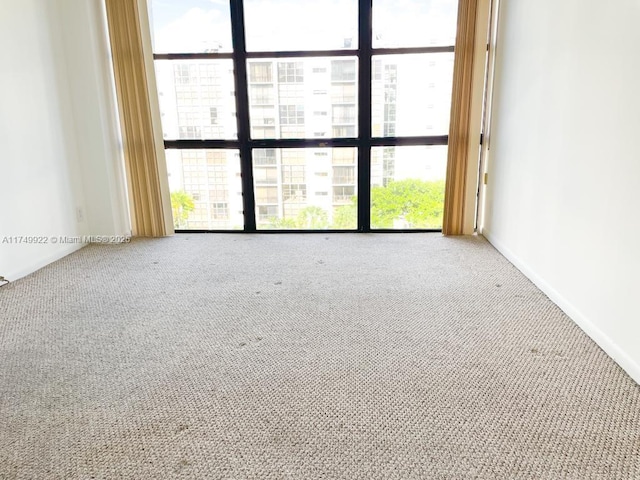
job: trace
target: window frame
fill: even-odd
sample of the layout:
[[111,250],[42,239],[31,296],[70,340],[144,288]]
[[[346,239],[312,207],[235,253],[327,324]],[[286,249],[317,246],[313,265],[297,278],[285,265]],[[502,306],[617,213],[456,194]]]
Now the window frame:
[[[374,82],[372,65],[373,56],[427,53],[455,53],[455,45],[393,48],[373,48],[372,15],[372,0],[358,0],[358,48],[345,48],[337,50],[290,51],[246,51],[243,0],[230,0],[233,52],[221,52],[152,54],[155,61],[162,60],[231,59],[235,68],[234,85],[236,103],[237,139],[223,140],[193,138],[185,139],[164,139],[165,149],[237,149],[240,153],[245,232],[264,232],[258,228],[256,217],[256,189],[253,177],[253,150],[258,149],[319,148],[330,147],[355,147],[357,151],[357,171],[358,213],[357,232],[371,232],[370,214],[371,192],[371,148],[378,146],[390,147],[416,145],[432,146],[449,144],[449,135],[394,136],[374,136],[372,130],[372,86]],[[272,96],[279,94],[274,87],[275,80],[280,78],[280,65],[294,65],[292,76],[288,72],[284,75],[293,81],[284,85],[301,85],[305,74],[302,59],[315,57],[331,57],[334,62],[341,62],[336,57],[356,57],[355,80],[331,80],[335,84],[356,82],[357,111],[354,136],[345,137],[267,138],[255,138],[251,137],[250,107],[262,105],[250,103],[250,91],[258,82],[249,83],[248,59],[275,59],[271,73],[271,82],[262,83],[265,87],[271,86]],[[412,229],[408,231],[441,231],[441,229]],[[380,72],[376,69],[375,74],[387,79],[384,71]],[[302,64],[302,71],[299,76],[296,64]],[[288,233],[301,230],[281,230]],[[400,233],[406,230],[388,230]],[[394,83],[389,76],[389,83]],[[385,230],[372,229],[376,232]]]

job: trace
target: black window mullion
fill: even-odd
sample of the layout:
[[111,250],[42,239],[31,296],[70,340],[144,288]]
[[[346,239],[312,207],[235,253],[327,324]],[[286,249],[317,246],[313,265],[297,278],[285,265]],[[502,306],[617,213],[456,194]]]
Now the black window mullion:
[[217,52],[215,53],[173,53],[161,54],[153,53],[153,60],[183,60],[216,59],[233,59],[233,53],[221,53]]
[[253,184],[252,153],[250,145],[249,126],[249,109],[248,88],[244,17],[242,0],[231,0],[230,7],[232,30],[233,54],[237,120],[238,138],[240,153],[244,216],[244,231],[256,232],[255,201]]
[[[340,49],[338,50],[280,51],[262,51],[246,52],[246,58],[253,58],[257,59],[264,58],[300,58],[358,56],[358,50],[348,49]],[[153,53],[154,60],[186,60],[209,59],[233,59],[235,53],[229,52],[218,52],[186,53]],[[441,53],[454,52],[456,47],[452,46],[440,46],[393,48],[380,48],[372,49],[372,55],[392,55],[409,54],[432,53]]]
[[270,59],[273,58],[303,58],[326,57],[357,56],[357,50],[350,50],[341,49],[339,50],[317,50],[287,51],[263,51],[247,52],[247,58],[255,59],[266,58]]
[[424,47],[384,48],[379,48],[373,49],[373,55],[400,55],[409,54],[432,53],[452,53],[455,51],[455,47],[452,45],[448,46],[428,46]]
[[181,149],[179,150],[190,149],[239,149],[239,142],[236,140],[206,140],[184,139],[175,139],[171,140],[164,140],[164,145],[165,149]]
[[371,231],[370,218],[370,206],[371,192],[370,181],[371,167],[370,163],[371,157],[371,77],[372,55],[372,0],[359,0],[359,49],[358,72],[359,91],[358,100],[359,105],[358,124],[359,145],[358,152],[358,230],[366,232]]

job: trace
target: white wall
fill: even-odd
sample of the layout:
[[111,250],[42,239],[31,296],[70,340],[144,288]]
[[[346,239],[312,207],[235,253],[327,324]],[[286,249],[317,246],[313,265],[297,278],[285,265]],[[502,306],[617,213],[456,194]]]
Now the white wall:
[[103,0],[57,0],[49,4],[51,14],[57,13],[62,29],[63,46],[65,54],[69,88],[71,96],[78,151],[86,200],[85,204],[88,229],[91,235],[120,235],[129,233],[130,228],[121,140],[119,129],[112,68]]
[[[3,0],[0,21],[0,119],[0,256],[0,275],[13,280],[31,272],[79,248],[81,244],[53,244],[50,236],[119,235],[129,231],[116,120],[113,111],[113,97],[110,79],[108,51],[100,2],[81,0]],[[4,237],[39,236],[49,240],[43,244],[17,244]],[[78,221],[78,209],[82,210],[82,221]]]
[[637,143],[640,130],[640,2],[633,0],[602,2],[594,0],[501,0],[491,140],[483,234],[537,284],[639,382],[640,378],[640,241],[640,150]]

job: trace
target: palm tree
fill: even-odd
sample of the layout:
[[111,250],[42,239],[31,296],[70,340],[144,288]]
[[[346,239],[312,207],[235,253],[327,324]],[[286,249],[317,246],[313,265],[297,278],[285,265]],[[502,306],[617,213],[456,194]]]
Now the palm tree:
[[194,210],[195,207],[193,197],[188,193],[184,191],[176,191],[171,193],[171,203],[174,222],[174,228],[179,229],[185,226],[190,212]]

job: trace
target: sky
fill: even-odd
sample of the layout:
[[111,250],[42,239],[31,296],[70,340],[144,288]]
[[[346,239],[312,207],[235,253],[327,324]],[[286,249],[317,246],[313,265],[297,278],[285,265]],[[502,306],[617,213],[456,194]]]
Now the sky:
[[[351,48],[357,48],[357,0],[244,0],[247,50],[252,51],[338,49],[345,47],[345,39],[352,38]],[[232,50],[229,0],[150,0],[150,11],[155,53],[196,53],[211,49],[228,52]],[[373,0],[374,47],[453,45],[455,36],[457,0]]]

